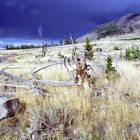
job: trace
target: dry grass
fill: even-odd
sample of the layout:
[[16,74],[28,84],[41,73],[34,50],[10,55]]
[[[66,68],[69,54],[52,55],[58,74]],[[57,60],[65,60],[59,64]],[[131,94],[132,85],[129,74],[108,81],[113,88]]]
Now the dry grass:
[[[135,126],[140,125],[140,85],[139,87],[140,68],[136,68],[133,64],[136,62],[123,62],[119,61],[117,69],[121,76],[116,82],[107,87],[108,83],[103,72],[96,68],[95,67],[96,75],[93,72],[93,76],[96,77],[96,87],[101,90],[101,96],[98,97],[94,95],[95,90],[89,89],[84,90],[79,87],[64,87],[52,86],[44,85],[44,88],[48,89],[52,95],[51,97],[44,97],[35,95],[32,90],[24,89],[18,89],[16,96],[23,102],[27,103],[27,110],[23,120],[22,127],[24,133],[26,129],[31,124],[35,124],[33,129],[38,129],[37,125],[42,126],[41,124],[43,119],[46,119],[46,115],[52,122],[47,124],[52,127],[49,132],[48,127],[40,130],[42,139],[46,134],[49,138],[58,139],[82,138],[91,140],[96,139],[113,139],[117,140],[124,139],[136,139],[140,138],[140,126],[137,130]],[[31,72],[34,68],[34,70],[51,63],[47,60],[53,60],[57,59],[57,54],[60,49],[66,53],[70,51],[71,47],[66,47],[62,48],[49,48],[49,56],[45,58],[39,58],[39,62],[35,57],[35,55],[38,55],[40,51],[39,49],[30,51],[31,54],[26,54],[26,50],[22,51],[15,51],[13,52],[19,54],[11,60],[16,60],[12,62],[7,61],[7,62],[1,64],[0,69],[7,67],[26,67],[19,69],[9,69],[5,71],[27,78],[31,78]],[[63,66],[56,66],[42,71],[37,74],[39,79],[50,80],[66,80],[70,77],[67,72]],[[127,44],[126,42],[110,43],[103,45],[102,49],[103,47],[107,45],[109,46],[110,50],[108,54],[112,53],[112,46],[116,44],[121,47]],[[10,135],[7,134],[7,136],[4,135],[1,139],[11,139]],[[5,51],[0,53],[2,55],[5,53],[11,54],[13,51]],[[101,47],[103,43],[97,43],[97,47]],[[134,126],[135,129],[131,131],[127,130]],[[66,119],[60,120],[61,114]],[[73,124],[68,118],[68,115],[73,120]],[[26,57],[21,55],[25,52]],[[56,124],[59,119],[59,123],[57,126]],[[102,65],[104,62],[102,58]],[[104,51],[101,53],[106,54]],[[78,47],[82,46],[80,44]],[[54,57],[49,57],[52,55]],[[68,126],[66,127],[67,122]],[[35,123],[34,118],[36,121]]]

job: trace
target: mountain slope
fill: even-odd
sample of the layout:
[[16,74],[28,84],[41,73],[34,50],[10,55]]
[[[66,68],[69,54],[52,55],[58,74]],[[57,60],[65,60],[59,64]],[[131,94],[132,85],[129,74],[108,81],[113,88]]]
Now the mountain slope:
[[117,20],[112,21],[104,24],[100,26],[99,26],[93,30],[82,36],[76,39],[77,42],[81,42],[85,41],[86,37],[87,38],[94,40],[98,39],[99,38],[103,38],[107,36],[111,36],[119,34],[125,34],[135,32],[140,32],[140,13],[134,13],[136,14],[132,13],[134,14],[129,14],[122,17]]

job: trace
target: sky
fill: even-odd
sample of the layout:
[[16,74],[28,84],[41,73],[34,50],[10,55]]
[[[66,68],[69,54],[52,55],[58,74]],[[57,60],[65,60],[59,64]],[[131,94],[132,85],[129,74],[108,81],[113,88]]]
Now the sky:
[[39,39],[38,30],[41,25],[42,29],[42,36],[49,40],[57,40],[61,39],[68,38],[70,33],[76,38],[86,33],[94,28],[99,25],[109,21],[114,20],[126,14],[133,13],[140,13],[140,0],[0,0],[0,40],[4,38],[13,38],[19,40],[26,39]]

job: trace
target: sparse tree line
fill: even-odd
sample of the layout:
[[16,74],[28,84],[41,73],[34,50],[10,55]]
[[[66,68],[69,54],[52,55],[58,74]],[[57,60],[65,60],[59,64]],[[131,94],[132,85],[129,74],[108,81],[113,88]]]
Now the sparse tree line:
[[[39,48],[46,47],[47,46],[48,47],[57,46],[61,45],[59,46],[64,45],[68,45],[73,43],[68,39],[64,39],[66,40],[60,40],[59,43],[53,43],[52,41],[52,43],[48,45],[46,44],[40,45],[36,45],[30,44],[32,45],[25,45],[27,44],[23,45],[19,45],[17,46],[13,45],[9,45],[5,46],[6,50],[11,50],[22,49],[26,49]],[[75,40],[74,43],[77,43]]]
[[26,49],[39,48],[41,46],[31,45],[22,45],[16,46],[12,45],[8,46],[7,44],[6,49],[9,50],[15,50],[22,49]]
[[8,50],[14,50],[18,49],[16,50],[21,49],[29,49],[38,48],[42,48],[43,46],[43,48],[47,46],[48,47],[54,46],[58,46],[60,44],[52,44],[48,45],[46,44],[40,45],[36,45],[30,44],[32,45],[28,45],[24,44],[26,45],[20,45],[16,46],[12,45],[8,45],[5,47],[7,51]]

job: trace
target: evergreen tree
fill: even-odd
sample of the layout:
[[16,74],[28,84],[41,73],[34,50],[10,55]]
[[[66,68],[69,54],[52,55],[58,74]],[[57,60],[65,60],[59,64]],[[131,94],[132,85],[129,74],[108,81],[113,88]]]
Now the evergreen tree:
[[91,44],[89,39],[87,38],[85,43],[87,44],[85,45],[84,45],[86,53],[85,51],[85,54],[87,59],[92,60],[94,55],[93,52],[93,45]]
[[113,61],[111,56],[108,56],[106,60],[105,59],[106,63],[105,70],[106,76],[109,81],[112,79],[114,80],[115,77],[113,76],[116,76],[117,69],[116,71],[115,67],[113,67],[112,63]]

